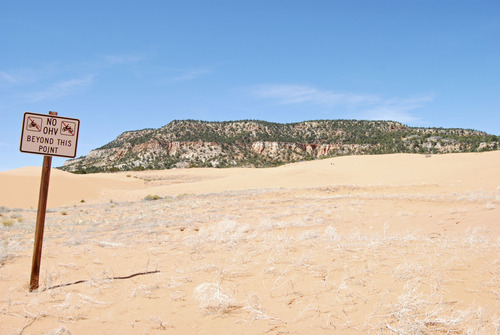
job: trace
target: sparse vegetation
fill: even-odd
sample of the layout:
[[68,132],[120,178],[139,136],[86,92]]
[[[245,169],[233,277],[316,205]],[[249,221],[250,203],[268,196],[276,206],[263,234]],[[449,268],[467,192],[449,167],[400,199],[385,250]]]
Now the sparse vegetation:
[[[498,334],[500,327],[499,303],[500,265],[497,259],[500,241],[494,221],[476,220],[481,214],[494,219],[499,207],[497,184],[489,190],[465,190],[461,188],[449,193],[434,192],[436,186],[419,184],[399,186],[336,185],[320,187],[285,189],[262,189],[161,198],[157,195],[149,196],[163,201],[90,201],[85,205],[52,209],[53,213],[67,212],[67,216],[53,215],[48,217],[48,230],[41,289],[29,295],[13,269],[26,265],[32,246],[33,228],[26,224],[16,224],[5,230],[0,240],[0,324],[8,324],[13,333],[77,333],[114,327],[146,333],[171,330],[176,333],[200,333],[208,327],[229,333],[370,334]],[[14,220],[11,215],[31,221],[35,216],[35,210],[2,211],[2,219]],[[151,275],[124,279],[126,274],[146,272]],[[190,313],[191,323],[179,317],[182,313]],[[91,318],[97,314],[106,315],[105,319]]]

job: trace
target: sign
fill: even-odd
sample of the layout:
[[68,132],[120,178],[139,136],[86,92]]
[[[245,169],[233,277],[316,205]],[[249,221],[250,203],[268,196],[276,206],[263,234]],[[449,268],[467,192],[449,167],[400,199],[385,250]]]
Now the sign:
[[76,156],[80,120],[72,118],[26,112],[24,116],[21,136],[20,151],[27,153],[39,154],[47,156],[54,156],[70,158],[75,158]]
[[49,115],[31,113],[27,112],[24,114],[21,137],[20,150],[22,152],[38,154],[44,154],[41,179],[37,214],[30,283],[29,288],[30,292],[39,288],[39,279],[41,260],[44,229],[51,168],[52,156],[74,158],[76,154],[80,121],[78,119],[62,117],[57,116],[57,112],[49,111]]

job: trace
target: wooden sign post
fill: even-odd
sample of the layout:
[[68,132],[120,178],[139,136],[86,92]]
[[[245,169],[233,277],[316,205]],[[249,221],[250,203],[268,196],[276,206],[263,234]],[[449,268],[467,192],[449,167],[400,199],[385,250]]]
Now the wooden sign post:
[[30,153],[40,154],[44,155],[42,170],[37,213],[34,245],[29,290],[31,292],[39,288],[39,278],[46,211],[52,160],[52,156],[56,156],[72,158],[76,157],[76,151],[80,121],[77,119],[58,117],[56,112],[50,111],[49,115],[30,113],[25,113],[24,116],[21,137],[20,151]]
[[43,239],[47,204],[52,158],[51,156],[44,156],[41,177],[36,223],[35,237],[32,261],[29,291],[31,292],[39,288],[39,278],[41,259]]

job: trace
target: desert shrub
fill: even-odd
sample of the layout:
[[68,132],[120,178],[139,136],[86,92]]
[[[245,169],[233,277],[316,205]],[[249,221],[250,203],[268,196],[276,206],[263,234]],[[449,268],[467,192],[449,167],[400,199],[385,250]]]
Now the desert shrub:
[[159,200],[162,198],[160,196],[155,194],[156,195],[147,195],[144,199],[144,200],[148,201],[152,201]]
[[9,227],[13,226],[14,222],[13,220],[9,219],[5,219],[1,221],[3,222],[2,223],[4,227]]

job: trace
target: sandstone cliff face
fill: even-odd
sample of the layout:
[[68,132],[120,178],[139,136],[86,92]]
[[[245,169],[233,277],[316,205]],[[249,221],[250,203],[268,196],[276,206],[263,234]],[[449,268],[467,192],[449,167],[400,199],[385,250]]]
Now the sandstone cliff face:
[[349,144],[343,144],[339,143],[333,144],[310,144],[312,143],[304,144],[291,143],[271,142],[259,142],[261,141],[252,143],[252,150],[259,155],[274,157],[282,156],[284,152],[288,151],[295,155],[296,158],[303,157],[305,154],[315,158],[322,158],[325,156],[331,156],[335,154],[358,154],[370,149],[371,145]]
[[205,167],[253,166],[260,167],[277,165],[289,162],[330,157],[338,155],[396,153],[397,152],[430,153],[441,153],[486,150],[493,150],[499,148],[499,137],[472,130],[432,128],[412,128],[393,121],[372,121],[338,120],[310,121],[292,124],[281,124],[258,121],[212,122],[188,121],[174,121],[161,128],[125,132],[103,147],[91,151],[88,155],[67,161],[62,168],[67,171],[80,172],[94,172],[141,169],[161,169],[196,166]]

